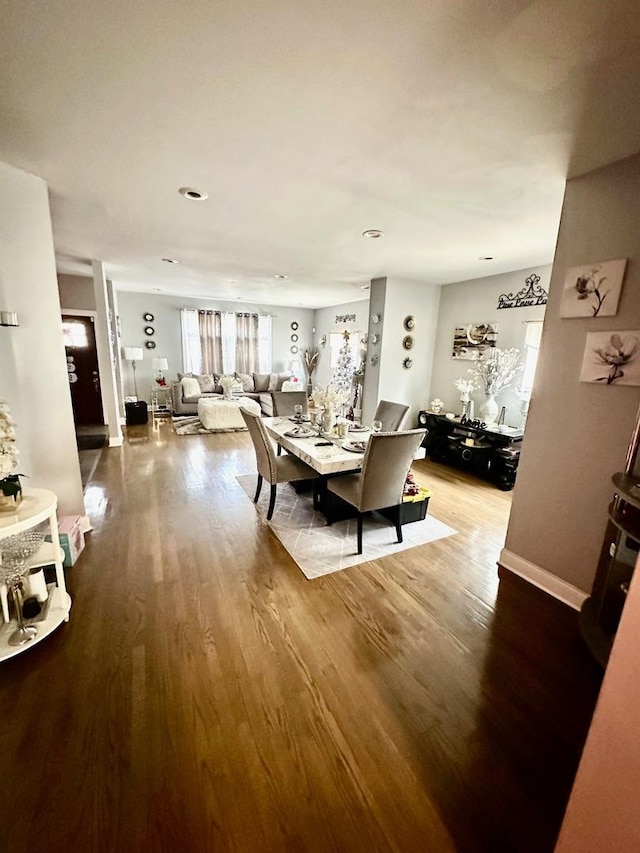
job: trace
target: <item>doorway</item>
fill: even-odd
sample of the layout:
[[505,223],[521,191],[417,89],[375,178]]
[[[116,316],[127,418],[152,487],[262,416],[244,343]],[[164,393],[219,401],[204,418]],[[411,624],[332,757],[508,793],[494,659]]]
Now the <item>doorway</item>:
[[[95,331],[94,316],[83,316],[64,313],[62,317],[62,323],[67,366],[78,451],[96,450],[104,446],[107,436],[107,429],[104,422]],[[81,454],[81,468],[84,461]]]

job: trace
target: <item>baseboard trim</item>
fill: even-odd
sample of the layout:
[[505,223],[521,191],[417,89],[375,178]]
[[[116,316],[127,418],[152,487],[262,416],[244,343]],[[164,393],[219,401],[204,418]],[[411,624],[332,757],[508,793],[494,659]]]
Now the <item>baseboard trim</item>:
[[506,549],[502,549],[498,562],[499,566],[512,572],[576,610],[580,609],[588,594],[518,555]]
[[118,447],[123,445],[123,438],[124,437],[121,436],[117,437],[110,437],[109,440],[109,447]]

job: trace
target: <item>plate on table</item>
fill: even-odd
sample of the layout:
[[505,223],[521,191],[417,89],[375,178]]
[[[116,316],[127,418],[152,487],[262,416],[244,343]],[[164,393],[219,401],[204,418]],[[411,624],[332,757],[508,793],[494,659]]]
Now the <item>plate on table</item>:
[[284,433],[285,437],[298,438],[307,438],[313,436],[314,432],[310,429],[306,427],[302,426],[298,426]]
[[295,423],[309,423],[310,421],[310,417],[308,416],[302,416],[299,418],[290,415],[289,420]]
[[350,424],[348,428],[349,432],[368,432],[369,428],[363,425],[354,423]]
[[358,453],[364,453],[366,448],[366,443],[363,441],[348,441],[343,444],[343,449],[351,452]]

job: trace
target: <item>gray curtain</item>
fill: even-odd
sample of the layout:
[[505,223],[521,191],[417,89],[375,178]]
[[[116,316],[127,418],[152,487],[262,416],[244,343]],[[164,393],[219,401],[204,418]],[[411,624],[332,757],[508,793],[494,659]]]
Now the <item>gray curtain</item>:
[[250,374],[258,370],[258,314],[236,313],[236,372]]
[[222,331],[221,312],[200,310],[198,315],[202,357],[202,373],[222,374],[223,370],[222,351]]

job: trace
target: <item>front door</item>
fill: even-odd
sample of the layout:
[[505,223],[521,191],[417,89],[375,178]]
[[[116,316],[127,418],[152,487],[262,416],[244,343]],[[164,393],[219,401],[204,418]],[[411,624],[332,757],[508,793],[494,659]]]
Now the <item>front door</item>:
[[87,426],[104,424],[94,323],[94,317],[63,315],[63,330],[75,426]]

